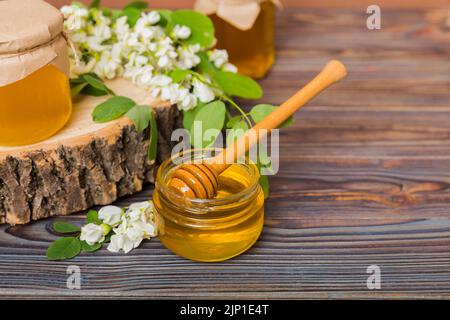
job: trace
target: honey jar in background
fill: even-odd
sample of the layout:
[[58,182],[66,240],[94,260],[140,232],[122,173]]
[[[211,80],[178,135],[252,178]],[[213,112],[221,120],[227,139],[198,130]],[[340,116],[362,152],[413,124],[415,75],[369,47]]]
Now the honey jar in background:
[[210,16],[214,24],[217,41],[216,47],[220,49],[227,49],[230,61],[238,67],[239,73],[258,79],[264,77],[274,63],[275,59],[274,26],[276,6],[280,6],[279,1],[267,0],[196,0],[195,9]]
[[53,135],[65,125],[71,116],[72,108],[69,79],[69,61],[67,49],[67,43],[63,33],[63,17],[59,10],[41,0],[1,0],[0,5],[0,146],[13,146],[31,144],[45,139]]
[[171,178],[171,174],[182,163],[211,158],[220,153],[223,149],[190,150],[166,160],[160,167],[157,174],[153,199],[155,216],[160,240],[166,248],[178,255],[195,261],[210,262],[222,261],[236,256],[247,250],[257,241],[263,228],[264,220],[264,195],[259,183],[259,172],[255,164],[249,163],[233,164],[220,175],[217,196],[212,199],[197,199],[183,197],[168,188],[167,185]]

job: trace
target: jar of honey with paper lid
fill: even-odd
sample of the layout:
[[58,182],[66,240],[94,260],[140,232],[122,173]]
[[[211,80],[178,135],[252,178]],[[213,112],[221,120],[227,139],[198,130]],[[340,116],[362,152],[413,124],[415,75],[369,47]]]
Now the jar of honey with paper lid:
[[72,108],[69,80],[69,61],[67,49],[67,42],[63,33],[63,17],[59,10],[41,0],[1,0],[0,5],[0,146],[14,146],[30,144],[43,140],[53,135],[65,125],[71,116]]
[[237,66],[240,73],[257,79],[264,77],[275,61],[274,28],[275,13],[276,7],[281,5],[278,0],[197,0],[195,4],[196,10],[210,16],[214,23],[218,49],[227,49],[230,62]]

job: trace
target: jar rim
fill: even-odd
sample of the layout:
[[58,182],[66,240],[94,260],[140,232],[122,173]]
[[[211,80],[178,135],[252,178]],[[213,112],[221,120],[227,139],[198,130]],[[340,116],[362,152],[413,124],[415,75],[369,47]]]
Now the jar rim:
[[[192,156],[194,154],[201,153],[202,155],[206,152],[220,152],[224,150],[220,148],[204,148],[202,149],[190,149],[181,151],[167,159],[161,164],[158,170],[155,184],[155,188],[161,193],[165,195],[169,194],[171,199],[179,199],[186,203],[186,202],[194,206],[199,206],[216,207],[228,204],[228,203],[245,201],[247,198],[252,196],[259,188],[259,179],[260,175],[255,163],[254,163],[246,157],[244,163],[239,162],[235,164],[246,166],[250,171],[250,175],[252,178],[251,184],[242,190],[238,192],[219,199],[211,199],[189,198],[181,195],[168,188],[164,181],[163,173],[167,173],[171,168],[168,167],[174,163],[174,159],[182,159],[183,156]],[[201,159],[209,159],[207,158],[198,158]]]

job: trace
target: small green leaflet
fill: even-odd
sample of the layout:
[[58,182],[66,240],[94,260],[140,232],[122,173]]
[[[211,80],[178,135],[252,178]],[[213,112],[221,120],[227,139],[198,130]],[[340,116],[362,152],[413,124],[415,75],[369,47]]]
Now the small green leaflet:
[[191,36],[187,39],[183,41],[189,44],[199,44],[203,48],[208,48],[212,46],[215,40],[214,35],[214,26],[210,18],[202,14],[192,10],[178,10],[171,13],[170,20],[168,26],[169,33],[176,25],[181,25],[189,27],[191,30]]
[[87,224],[92,223],[98,224],[98,225],[102,224],[102,221],[100,220],[98,216],[98,212],[94,210],[89,210],[86,216],[86,222]]
[[93,8],[99,8],[100,6],[101,0],[93,0],[90,4],[90,6],[88,7]]
[[233,143],[245,133],[249,128],[247,123],[243,120],[236,122],[230,130],[226,130],[228,131],[227,139],[226,137],[227,146],[231,145]]
[[191,71],[189,70],[177,69],[172,71],[167,75],[170,77],[171,77],[173,82],[175,83],[179,83],[183,81],[186,77],[187,75],[191,73]]
[[85,241],[81,241],[81,250],[85,252],[94,252],[102,248],[102,244],[101,243],[97,243],[92,245],[90,245],[86,242]]
[[134,27],[136,24],[136,23],[140,17],[142,10],[139,9],[134,7],[128,7],[123,10],[123,15],[127,17],[127,23],[128,23],[130,27]]
[[192,109],[187,111],[183,111],[183,128],[189,131],[190,131],[191,128],[196,116],[201,109],[206,106],[206,104],[199,102],[197,106],[196,107]]
[[160,14],[160,20],[157,24],[163,27],[166,27],[171,20],[172,11],[168,10],[161,9],[156,11]]
[[125,9],[130,8],[134,8],[142,10],[144,10],[148,8],[148,3],[144,1],[131,1],[133,2],[129,2],[124,8]]
[[137,131],[140,132],[147,128],[149,124],[152,117],[151,113],[152,113],[149,106],[142,106],[136,105],[128,111],[125,115],[131,119],[133,121]]
[[[205,105],[199,110],[195,116],[193,125],[190,130],[191,138],[191,144],[196,148],[205,148],[212,145],[216,140],[218,135],[222,129],[224,124],[226,112],[225,104],[221,101],[215,101]],[[214,129],[208,132],[206,131],[210,129]],[[209,135],[205,138],[205,133]],[[211,135],[209,134],[214,133]]]
[[77,226],[70,223],[61,221],[58,221],[53,223],[53,230],[59,233],[72,233],[79,232],[81,231],[80,227]]
[[82,76],[85,81],[91,86],[101,92],[103,92],[106,94],[114,95],[114,92],[113,92],[97,77],[90,74],[86,74]]
[[[254,106],[250,112],[251,113],[249,113],[255,123],[257,123],[261,121],[262,120],[273,111],[277,109],[278,107],[272,105],[266,104],[261,104]],[[286,127],[292,124],[293,124],[294,121],[292,117],[289,117],[287,120],[282,123],[279,127],[280,128]]]
[[217,72],[218,70],[209,59],[206,53],[204,52],[200,52],[196,54],[198,55],[200,59],[200,63],[197,66],[198,69],[211,76]]
[[89,85],[87,82],[85,82],[71,86],[71,97],[73,98],[77,96],[85,87]]
[[74,257],[80,253],[81,249],[81,243],[79,239],[75,237],[65,237],[58,239],[51,244],[47,250],[46,255],[49,260],[61,260],[70,259]]
[[137,104],[133,100],[126,97],[120,96],[113,96],[104,102],[96,106],[96,107],[93,111],[92,115],[94,122],[100,123],[107,122],[114,120],[119,118],[128,112],[132,108]]
[[150,112],[150,137],[149,146],[148,157],[151,163],[153,163],[156,159],[157,154],[158,134],[157,123],[154,115],[153,112]]
[[268,176],[264,175],[261,175],[259,181],[259,182],[264,194],[264,198],[267,198],[269,195],[270,190]]
[[235,124],[242,120],[242,116],[241,115],[237,115],[239,116],[236,116],[232,118],[226,123],[226,127],[228,128],[232,128]]
[[218,71],[212,74],[213,79],[226,94],[231,96],[235,96],[248,99],[257,99],[261,98],[263,93],[262,89],[258,83],[249,77],[234,73],[225,71]]

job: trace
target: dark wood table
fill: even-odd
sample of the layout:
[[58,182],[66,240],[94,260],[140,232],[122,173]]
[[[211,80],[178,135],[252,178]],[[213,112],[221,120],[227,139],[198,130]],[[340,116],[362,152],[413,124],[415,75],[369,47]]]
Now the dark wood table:
[[[331,58],[341,58],[350,70],[348,78],[319,97],[296,115],[296,124],[281,133],[281,168],[277,176],[271,178],[271,197],[267,200],[265,228],[259,242],[247,253],[224,263],[204,264],[182,259],[172,254],[155,238],[128,255],[113,254],[103,250],[92,255],[86,254],[68,262],[48,262],[45,257],[46,247],[56,237],[48,232],[52,218],[25,226],[0,227],[0,297],[26,298],[84,297],[191,298],[409,298],[450,297],[450,30],[444,27],[445,10],[383,10],[382,29],[377,31],[366,30],[365,7],[349,10],[305,9],[289,9],[279,15],[277,31],[278,59],[273,71],[262,81],[265,91],[264,101],[275,104],[282,101],[308,80]],[[70,265],[80,266],[82,275],[81,290],[68,290],[66,268]],[[377,265],[381,270],[381,290],[368,290],[366,284],[369,265]],[[153,189],[150,185],[141,194],[121,200],[120,205],[150,198]],[[75,215],[67,219],[81,222],[84,215]]]

